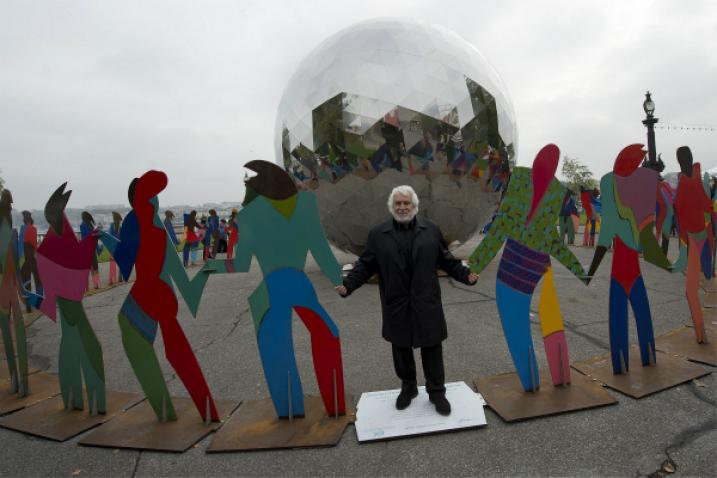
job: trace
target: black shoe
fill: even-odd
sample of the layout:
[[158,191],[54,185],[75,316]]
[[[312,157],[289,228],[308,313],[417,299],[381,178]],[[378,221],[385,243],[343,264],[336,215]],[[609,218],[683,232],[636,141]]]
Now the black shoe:
[[451,411],[451,406],[449,402],[443,394],[438,396],[429,396],[429,400],[433,403],[438,413],[444,416],[450,415]]
[[402,389],[396,400],[396,409],[401,410],[407,408],[410,404],[413,398],[417,396],[418,392],[417,388],[412,388],[410,389]]

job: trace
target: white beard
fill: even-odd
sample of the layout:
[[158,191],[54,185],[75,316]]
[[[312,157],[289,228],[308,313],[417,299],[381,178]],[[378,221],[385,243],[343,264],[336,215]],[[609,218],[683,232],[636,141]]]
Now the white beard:
[[399,223],[401,224],[405,224],[410,222],[413,220],[417,213],[417,208],[414,208],[409,214],[403,215],[398,215],[394,209],[391,214],[392,214],[394,220]]

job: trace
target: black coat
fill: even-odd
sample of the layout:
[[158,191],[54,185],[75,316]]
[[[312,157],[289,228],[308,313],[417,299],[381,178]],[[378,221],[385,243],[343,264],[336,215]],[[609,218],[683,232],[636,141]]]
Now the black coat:
[[427,347],[437,345],[447,338],[447,328],[441,300],[441,292],[437,272],[439,267],[458,281],[468,284],[469,270],[448,251],[438,226],[423,218],[416,217],[416,228],[412,250],[412,276],[408,270],[399,249],[399,240],[392,219],[370,230],[366,248],[344,281],[349,294],[365,283],[374,273],[378,273],[383,322],[382,334],[385,339],[397,346]]

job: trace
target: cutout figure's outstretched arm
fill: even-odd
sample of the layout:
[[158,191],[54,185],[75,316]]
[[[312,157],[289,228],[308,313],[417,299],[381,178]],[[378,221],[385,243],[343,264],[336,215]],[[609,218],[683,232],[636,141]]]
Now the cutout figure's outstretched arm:
[[557,233],[553,230],[551,233],[552,239],[550,246],[550,254],[569,270],[579,279],[585,282],[586,286],[589,282],[589,278],[586,276],[582,265],[578,259],[568,247],[562,243]]
[[487,234],[471,255],[469,259],[469,264],[470,272],[479,273],[493,260],[507,238],[503,223],[503,215],[504,213],[502,206],[496,216]]
[[110,254],[114,257],[116,251],[120,246],[121,242],[120,239],[114,236],[106,231],[100,231],[99,239],[102,243],[108,250]]
[[196,317],[197,312],[201,299],[204,288],[206,285],[209,275],[200,271],[190,280],[168,235],[167,234],[165,259],[162,273],[170,276],[186,303],[193,317]]
[[306,225],[309,238],[310,248],[311,253],[322,271],[331,281],[336,286],[342,284],[341,269],[333,253],[325,236],[319,217],[318,209],[316,203],[316,198],[314,194],[308,194],[305,196],[306,202],[307,216],[308,220]]
[[672,269],[672,265],[663,252],[653,232],[654,228],[654,222],[651,222],[642,229],[640,233],[640,242],[642,246],[644,259],[649,262],[665,270],[669,271]]

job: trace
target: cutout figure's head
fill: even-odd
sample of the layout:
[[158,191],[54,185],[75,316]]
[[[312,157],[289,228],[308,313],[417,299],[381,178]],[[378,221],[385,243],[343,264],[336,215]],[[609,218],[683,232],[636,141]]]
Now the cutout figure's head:
[[35,223],[34,222],[30,211],[24,210],[22,213],[23,219],[23,223],[27,225],[31,225]]
[[113,219],[113,223],[115,227],[115,230],[119,230],[122,221],[122,217],[120,213],[115,211],[112,212]]
[[616,159],[614,164],[613,171],[616,174],[622,176],[628,176],[635,172],[640,165],[644,158],[646,153],[643,148],[644,148],[644,144],[631,144],[621,150]]
[[678,148],[676,153],[678,162],[679,162],[682,174],[686,175],[687,177],[691,177],[693,172],[693,157],[690,148],[686,146],[682,146]]
[[159,193],[165,189],[168,183],[167,175],[164,172],[155,170],[148,171],[140,177],[136,184],[134,194],[134,202],[133,207],[140,206],[141,203],[147,202],[153,206],[155,214],[158,212],[159,203],[157,197]]
[[96,227],[95,226],[95,222],[93,216],[87,211],[83,211],[81,214],[82,222],[86,225],[92,228]]
[[137,183],[139,180],[139,178],[134,178],[131,182],[128,188],[128,200],[131,207],[135,206],[134,205],[134,200],[136,187]]
[[55,233],[62,236],[63,230],[63,225],[64,211],[71,195],[72,191],[64,191],[67,184],[66,182],[55,190],[48,200],[45,207],[45,217],[48,223]]
[[6,220],[12,226],[12,218],[11,211],[12,207],[13,199],[11,192],[7,189],[3,189],[0,195],[0,220]]
[[165,214],[165,218],[169,220],[170,221],[172,221],[174,218],[175,217],[172,211],[170,210],[166,210],[164,214]]
[[296,185],[289,175],[289,174],[276,164],[267,161],[259,160],[254,160],[245,164],[244,167],[258,174],[245,180],[246,192],[242,205],[246,206],[250,203],[258,196],[263,196],[269,199],[278,200],[287,199],[294,195],[298,192]]
[[413,220],[418,212],[419,199],[413,188],[407,185],[402,185],[394,188],[390,194],[387,203],[389,211],[396,222],[403,224],[408,223]]
[[534,160],[531,174],[533,187],[533,193],[531,205],[527,219],[528,223],[532,218],[550,183],[553,179],[558,165],[560,154],[559,148],[554,144],[548,144],[539,151]]

